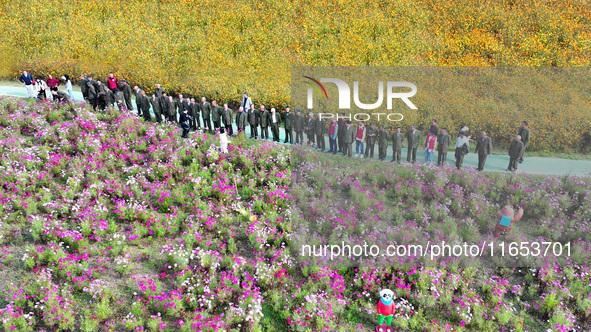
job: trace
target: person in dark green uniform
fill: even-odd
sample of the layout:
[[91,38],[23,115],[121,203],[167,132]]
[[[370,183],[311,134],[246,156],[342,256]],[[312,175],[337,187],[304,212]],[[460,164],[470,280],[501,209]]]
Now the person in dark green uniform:
[[206,127],[208,131],[212,132],[212,127],[210,115],[211,111],[211,103],[207,102],[205,97],[202,97],[201,101],[200,110],[201,108],[201,113],[204,125],[204,131]]
[[530,136],[531,132],[529,128],[528,127],[528,123],[527,121],[523,121],[521,126],[518,131],[518,135],[522,136],[521,137],[521,142],[523,143],[524,147],[522,154],[519,158],[519,163],[522,163],[523,161],[524,154],[530,140]]
[[115,97],[113,91],[110,89],[105,85],[103,87],[105,94],[104,98],[105,102],[105,106],[112,109],[115,103]]
[[438,146],[438,166],[443,166],[447,164],[446,159],[449,147],[451,143],[451,137],[448,133],[448,132],[447,128],[442,128],[441,133],[438,137],[438,141],[439,145]]
[[407,133],[408,150],[407,155],[407,162],[410,162],[415,163],[416,161],[416,154],[420,139],[420,131],[417,130],[415,125],[412,125],[410,130]]
[[509,153],[510,161],[509,160],[509,165],[506,171],[516,171],[519,158],[521,157],[525,148],[520,135],[517,135],[510,145]]
[[243,107],[239,107],[238,111],[237,120],[236,118],[237,125],[238,135],[243,134],[245,133],[245,129],[248,123],[248,117],[246,113],[245,111],[244,113]]
[[169,112],[169,118],[168,120],[174,123],[178,122],[177,121],[176,104],[172,96],[168,96]]
[[88,87],[86,77],[85,79],[84,75],[80,75],[80,86],[84,101],[88,100]]
[[161,97],[159,98],[160,100],[160,106],[163,119],[163,121],[169,121],[170,117],[170,110],[168,100],[169,100],[168,96],[166,92],[163,92]]
[[366,142],[367,144],[364,155],[364,158],[369,158],[373,159],[375,145],[378,134],[378,130],[374,123],[370,123],[370,124],[367,129],[366,134]]
[[258,131],[257,133],[259,123],[259,119],[260,119],[258,111],[255,109],[254,104],[250,104],[250,109],[248,113],[248,120],[250,127],[250,138],[258,139]]
[[307,136],[307,145],[311,145],[314,146],[315,144],[315,138],[316,120],[314,119],[314,115],[311,111],[308,115],[308,118],[306,122],[305,129]]
[[393,152],[393,154],[391,162],[392,162],[396,161],[399,165],[401,162],[401,151],[403,143],[404,137],[404,136],[401,132],[401,127],[397,127],[395,133],[392,134]]
[[214,130],[214,131],[218,132],[220,127],[221,127],[221,118],[222,108],[218,105],[216,100],[213,100],[212,102],[211,117],[213,122]]
[[260,119],[261,135],[261,139],[268,139],[269,137],[268,132],[269,118],[270,114],[266,109],[264,105],[260,105],[259,115]]
[[148,97],[146,95],[145,91],[141,90],[141,95],[139,99],[139,109],[141,110],[144,120],[147,122],[151,121],[150,108],[150,101]]
[[290,113],[290,108],[286,106],[284,118],[285,138],[284,143],[288,143],[293,144],[292,129],[292,125],[293,115],[294,114]]
[[348,156],[350,159],[352,156],[352,147],[354,140],[355,142],[356,128],[352,126],[351,125],[351,120],[347,120],[345,121],[346,131],[343,138],[343,154],[344,156]]
[[199,103],[196,102],[194,98],[191,98],[189,104],[188,109],[188,113],[191,117],[188,122],[190,126],[190,129],[197,130],[198,126],[197,125],[197,121],[201,121],[199,119],[200,114],[199,113]]
[[320,113],[319,114],[318,112],[317,117],[315,124],[315,131],[317,147],[322,153],[325,149],[325,140],[324,135],[326,131],[326,123],[324,119],[322,117]]
[[133,106],[131,100],[132,90],[130,86],[124,78],[121,82],[121,90],[123,94],[124,100],[124,104],[125,106],[128,110],[133,111]]
[[156,87],[154,91],[155,96],[158,98],[162,97],[162,96],[164,92],[163,88],[160,87],[162,86],[158,83],[157,85],[156,83]]
[[477,171],[482,171],[486,162],[487,156],[492,153],[492,143],[491,139],[487,136],[485,131],[481,132],[481,137],[477,140],[476,149],[475,151],[478,155],[478,166]]
[[154,112],[156,122],[159,123],[162,121],[161,114],[161,107],[160,98],[157,97],[155,93],[154,93],[150,99],[150,103]]
[[379,160],[384,161],[386,157],[389,138],[389,133],[386,131],[385,126],[381,125],[379,131],[378,138]]
[[223,106],[222,115],[222,123],[227,133],[228,137],[231,137],[233,134],[233,113],[232,109],[228,108],[228,104],[226,102]]
[[88,97],[88,101],[91,105],[94,110],[96,110],[98,104],[97,101],[97,92],[95,88],[91,82],[89,81],[87,81],[87,85],[88,89],[87,91]]
[[136,100],[136,104],[138,115],[138,116],[142,116],[142,113],[141,104],[140,100],[143,94],[145,94],[146,93],[137,86],[133,86],[135,87],[133,88]]
[[271,108],[271,112],[269,118],[269,123],[270,125],[273,138],[273,141],[278,142],[279,142],[279,128],[281,121],[281,116],[277,113],[276,112],[275,108]]
[[295,140],[295,144],[303,144],[303,132],[305,128],[305,119],[303,115],[301,114],[301,110],[298,109],[295,116],[294,121]]

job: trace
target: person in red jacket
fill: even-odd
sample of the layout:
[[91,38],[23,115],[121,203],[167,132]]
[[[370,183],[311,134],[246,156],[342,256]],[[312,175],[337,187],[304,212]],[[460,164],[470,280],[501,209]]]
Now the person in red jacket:
[[[376,332],[392,332],[392,319],[395,312],[395,304],[393,300],[394,293],[389,289],[384,289],[380,291],[380,300],[377,305],[377,312],[379,315],[379,326],[376,326]],[[386,327],[383,326],[385,319],[387,323]]]
[[[57,93],[58,89],[59,84],[60,86],[60,81],[57,79],[52,77],[52,75],[48,75],[48,79],[46,81],[47,86],[49,87],[51,92],[56,91]],[[53,100],[56,100],[56,96],[54,94]]]
[[114,75],[113,73],[110,73],[108,79],[108,86],[111,91],[115,94],[118,92],[119,92],[118,85],[118,80]]

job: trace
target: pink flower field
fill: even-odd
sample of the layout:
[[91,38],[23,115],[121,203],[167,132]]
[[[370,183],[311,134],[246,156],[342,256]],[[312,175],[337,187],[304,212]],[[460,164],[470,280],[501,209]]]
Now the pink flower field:
[[[307,149],[292,149],[272,142],[254,143],[241,137],[231,139],[227,154],[219,153],[217,136],[192,132],[188,139],[180,139],[180,129],[172,125],[147,123],[131,114],[114,110],[94,112],[80,104],[33,103],[15,98],[0,98],[0,246],[0,326],[7,331],[374,331],[377,320],[376,306],[381,288],[395,291],[396,313],[393,324],[398,331],[591,331],[591,283],[589,265],[591,213],[591,190],[588,178],[550,177],[487,173],[331,159]],[[408,244],[418,240],[493,242],[491,229],[498,206],[515,203],[525,207],[526,215],[503,240],[571,242],[573,257],[523,260],[520,267],[502,260],[473,261],[448,259],[429,261],[419,259],[377,260],[365,265],[357,262],[315,264],[299,260],[297,249],[302,242],[324,244],[337,240]]]

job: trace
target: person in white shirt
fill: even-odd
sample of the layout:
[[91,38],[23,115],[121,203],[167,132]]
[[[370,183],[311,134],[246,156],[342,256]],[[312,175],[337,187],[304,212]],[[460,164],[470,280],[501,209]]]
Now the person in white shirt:
[[459,133],[459,137],[457,139],[454,149],[455,152],[456,166],[459,169],[461,169],[463,162],[464,156],[468,153],[469,149],[469,137],[465,136],[467,135],[463,131]]
[[62,80],[65,81],[65,89],[71,100],[74,100],[73,95],[72,87],[72,83],[70,79],[69,75],[66,74],[61,77]]
[[227,136],[225,132],[225,128],[221,126],[220,131],[220,146],[221,152],[226,153],[228,153],[228,140]]

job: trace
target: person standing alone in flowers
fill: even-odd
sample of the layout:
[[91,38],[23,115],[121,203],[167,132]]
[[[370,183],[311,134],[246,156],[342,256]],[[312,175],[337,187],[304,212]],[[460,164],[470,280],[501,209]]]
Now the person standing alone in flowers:
[[219,131],[220,133],[220,148],[221,152],[227,154],[228,152],[228,138],[225,132],[225,128],[224,127],[220,127]]

